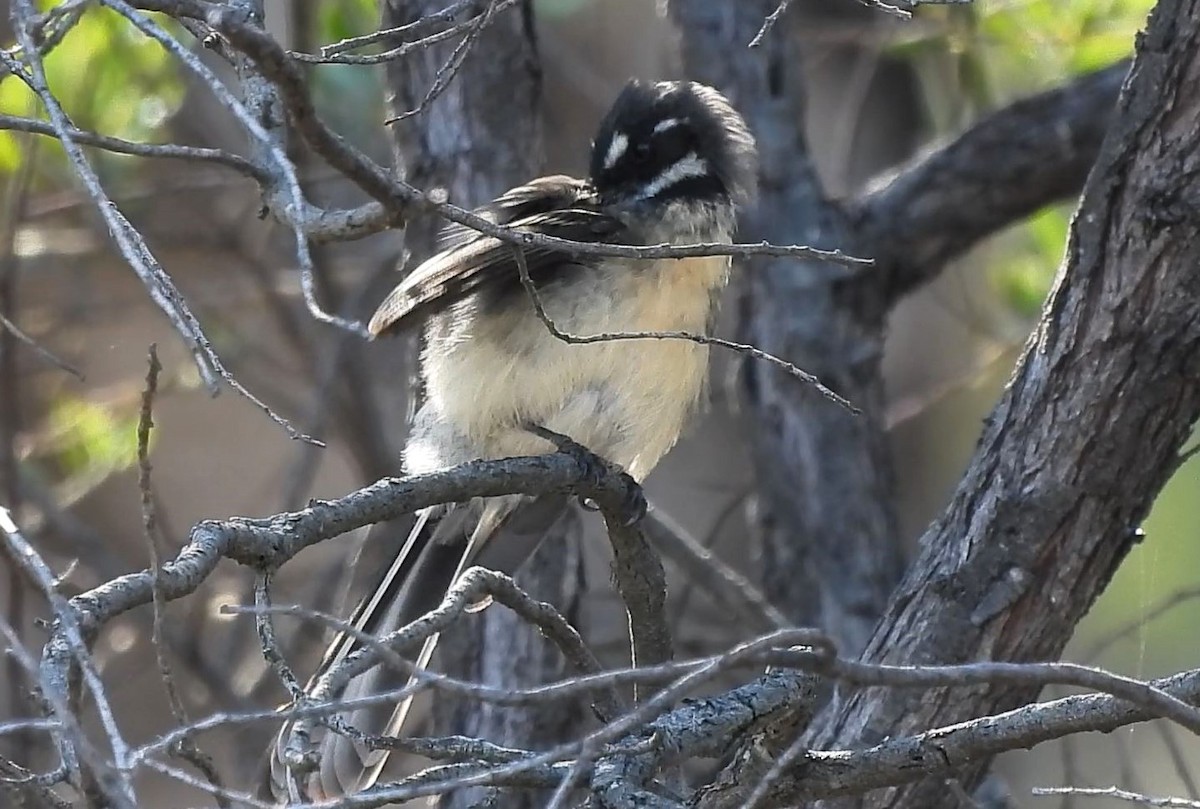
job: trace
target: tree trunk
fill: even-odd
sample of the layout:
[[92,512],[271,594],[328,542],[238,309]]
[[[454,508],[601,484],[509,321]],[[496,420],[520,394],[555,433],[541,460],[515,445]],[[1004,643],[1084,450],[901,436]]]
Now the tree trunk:
[[[889,456],[882,427],[883,386],[880,371],[885,310],[881,289],[865,274],[853,279],[843,267],[778,258],[747,262],[743,324],[746,342],[798,364],[864,411],[858,417],[825,401],[811,388],[777,369],[751,363],[744,370],[758,479],[766,593],[796,624],[820,626],[837,639],[844,652],[855,653],[865,644],[901,571]],[[742,220],[744,240],[856,250],[846,219],[825,197],[808,148],[803,125],[804,93],[800,54],[786,14],[756,50],[745,47],[778,4],[767,0],[728,3],[709,0],[673,0],[671,10],[681,28],[688,75],[724,90],[747,118],[760,147],[760,198],[756,210]]]
[[[956,663],[977,660],[1055,660],[1140,533],[1137,529],[1159,491],[1179,464],[1179,452],[1200,412],[1200,238],[1196,202],[1200,197],[1200,160],[1195,147],[1200,118],[1200,4],[1193,0],[1161,0],[1143,37],[1113,125],[1085,190],[1058,282],[1005,395],[987,420],[977,451],[948,509],[921,539],[921,554],[894,597],[864,656],[880,663]],[[811,735],[814,748],[856,745],[1012,708],[1037,697],[1027,686],[924,691],[872,689],[841,696]],[[941,784],[927,782],[845,804],[869,806],[949,806],[954,800]],[[988,762],[973,762],[969,772],[977,776]]]

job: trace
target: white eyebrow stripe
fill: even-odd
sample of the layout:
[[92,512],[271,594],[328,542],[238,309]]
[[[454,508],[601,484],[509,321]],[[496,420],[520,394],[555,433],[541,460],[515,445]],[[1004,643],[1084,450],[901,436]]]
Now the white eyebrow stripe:
[[708,174],[708,163],[692,151],[682,158],[644,187],[638,198],[643,200],[652,198],[665,189],[684,179],[695,177],[702,177]]
[[680,125],[686,123],[686,119],[674,118],[668,118],[656,124],[653,129],[653,134],[657,134]]
[[628,146],[628,137],[622,133],[615,133],[605,156],[603,165],[606,170],[612,168],[625,152]]

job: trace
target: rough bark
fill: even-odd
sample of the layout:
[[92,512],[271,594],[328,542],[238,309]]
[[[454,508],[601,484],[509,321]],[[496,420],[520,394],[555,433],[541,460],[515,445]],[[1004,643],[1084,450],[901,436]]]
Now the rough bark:
[[[815,262],[772,259],[752,261],[745,273],[744,328],[746,341],[800,365],[864,411],[857,417],[820,399],[811,388],[772,368],[749,363],[744,370],[760,496],[764,586],[767,596],[797,624],[822,626],[850,653],[862,649],[901,570],[892,497],[891,465],[882,428],[883,387],[879,371],[885,310],[881,289],[861,276],[851,277],[841,268]],[[748,120],[757,137],[761,156],[759,205],[743,221],[744,240],[857,250],[848,221],[824,195],[809,153],[803,129],[804,95],[797,39],[788,34],[793,15],[786,15],[756,50],[746,47],[777,3],[764,0],[730,3],[707,0],[676,0],[669,6],[681,29],[687,74],[724,90]]]
[[[528,4],[496,16],[479,36],[452,82],[424,111],[393,126],[397,158],[407,180],[423,190],[445,189],[451,202],[468,207],[480,204],[541,172],[543,152],[540,69]],[[526,687],[565,676],[562,657],[527,625],[502,609],[489,609],[442,640],[439,668],[455,676],[503,687]],[[494,709],[442,701],[435,708],[436,733],[466,735],[518,746],[546,746],[558,741],[578,718],[562,706]],[[574,620],[580,594],[581,559],[576,535],[551,538],[523,569],[517,580],[536,598],[552,602]],[[419,107],[453,50],[454,42],[442,47],[424,49],[388,65],[389,105],[395,115]],[[382,27],[397,26],[445,8],[444,0],[389,0],[383,4]],[[430,253],[440,222],[425,216],[407,225],[406,248],[416,261]],[[462,790],[444,799],[446,806],[467,806],[480,799],[474,790]],[[505,794],[505,806],[522,806],[533,797]]]
[[[1142,39],[1111,130],[1086,187],[1056,288],[1009,386],[986,425],[976,453],[949,507],[922,538],[920,556],[898,589],[864,656],[872,662],[951,663],[978,660],[1044,660],[1055,659],[1138,536],[1138,526],[1179,461],[1178,453],[1200,412],[1200,278],[1194,270],[1200,262],[1200,159],[1194,146],[1200,129],[1200,1],[1161,0]],[[818,748],[855,746],[1011,708],[1037,697],[1027,686],[923,691],[871,689],[841,696],[814,726],[809,745]],[[861,800],[836,802],[838,806],[934,807],[956,805],[957,799],[935,780],[875,793]],[[773,795],[775,805],[791,801],[804,774],[801,764]],[[983,768],[976,765],[965,777],[978,777]]]

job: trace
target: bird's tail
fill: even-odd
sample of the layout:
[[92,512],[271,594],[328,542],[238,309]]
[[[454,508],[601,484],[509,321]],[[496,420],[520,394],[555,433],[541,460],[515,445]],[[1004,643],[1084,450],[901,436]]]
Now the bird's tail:
[[[512,573],[534,550],[565,509],[567,498],[555,496],[521,501],[489,500],[481,510],[477,503],[429,509],[419,513],[406,541],[374,587],[357,606],[349,620],[356,631],[378,638],[420,618],[440,605],[450,587],[466,568],[477,563]],[[387,762],[390,750],[370,750],[344,736],[326,730],[319,743],[320,767],[305,785],[290,785],[283,754],[293,723],[283,726],[270,751],[269,789],[275,799],[318,798],[357,793],[375,784]],[[386,736],[399,735],[410,713],[414,698],[408,697],[395,704],[359,708],[341,716],[348,724],[365,733]],[[349,682],[338,699],[349,700],[391,690],[405,684],[393,668],[378,666]],[[329,646],[309,685],[362,645],[350,633],[340,633]],[[418,670],[426,668],[437,646],[438,635],[428,637],[414,663]],[[406,685],[412,685],[416,677],[408,677]]]

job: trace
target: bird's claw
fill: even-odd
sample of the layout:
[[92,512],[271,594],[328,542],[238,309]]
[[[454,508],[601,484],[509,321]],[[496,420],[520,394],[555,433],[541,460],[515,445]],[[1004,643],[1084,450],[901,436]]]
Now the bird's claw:
[[648,503],[641,485],[627,473],[622,472],[621,476],[625,489],[620,515],[622,527],[628,528],[642,520],[648,512]]
[[[527,425],[528,430],[554,444],[558,451],[571,456],[581,470],[581,488],[599,489],[611,473],[620,468],[569,437],[540,426],[541,425]],[[642,519],[647,513],[648,505],[640,484],[622,469],[620,475],[624,490],[619,517],[622,527],[630,527]],[[599,511],[600,507],[593,497],[579,496],[579,504],[587,511]]]

